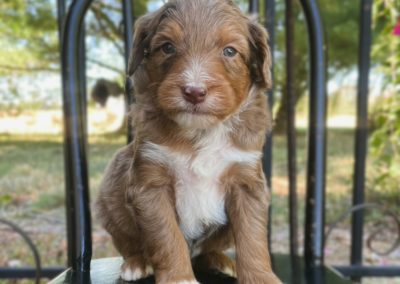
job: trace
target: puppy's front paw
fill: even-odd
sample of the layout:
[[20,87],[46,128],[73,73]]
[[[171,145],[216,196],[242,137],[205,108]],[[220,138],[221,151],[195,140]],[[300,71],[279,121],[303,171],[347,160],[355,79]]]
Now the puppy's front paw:
[[121,272],[120,277],[125,281],[134,281],[140,279],[145,278],[153,274],[153,269],[150,265],[146,265],[141,257],[132,257],[125,259],[125,260],[121,267]]

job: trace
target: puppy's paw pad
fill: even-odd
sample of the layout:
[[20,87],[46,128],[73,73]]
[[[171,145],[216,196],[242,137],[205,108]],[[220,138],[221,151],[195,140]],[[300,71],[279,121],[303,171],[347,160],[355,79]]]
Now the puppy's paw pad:
[[125,281],[134,281],[143,278],[145,275],[141,269],[139,268],[134,268],[127,266],[126,267],[122,267],[121,274],[120,273],[121,278]]

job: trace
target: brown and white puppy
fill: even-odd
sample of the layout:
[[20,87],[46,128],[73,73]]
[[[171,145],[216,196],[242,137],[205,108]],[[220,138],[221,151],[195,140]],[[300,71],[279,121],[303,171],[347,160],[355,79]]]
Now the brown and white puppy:
[[[136,106],[132,112],[134,127],[134,141],[117,153],[107,169],[97,202],[97,211],[102,224],[111,235],[115,246],[124,258],[121,275],[124,280],[136,280],[154,273],[157,283],[197,283],[192,267],[196,270],[215,270],[236,275],[240,284],[281,283],[272,271],[267,244],[267,222],[269,195],[261,163],[262,149],[266,134],[272,128],[264,90],[271,86],[270,65],[271,61],[266,32],[261,26],[245,17],[231,0],[176,0],[169,2],[157,11],[140,18],[137,22],[128,75],[135,87]],[[232,247],[236,250],[236,264],[222,252]]]

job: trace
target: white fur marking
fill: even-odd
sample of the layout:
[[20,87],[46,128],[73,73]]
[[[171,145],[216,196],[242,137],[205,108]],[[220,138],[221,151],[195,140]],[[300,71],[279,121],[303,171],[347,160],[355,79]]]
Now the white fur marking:
[[225,267],[222,272],[227,275],[232,277],[236,277],[236,273],[229,267]]
[[154,274],[154,271],[152,266],[151,265],[147,265],[145,271],[146,276],[148,276]]
[[133,270],[129,267],[124,267],[126,268],[123,268],[120,275],[123,280],[128,281],[132,281],[140,279],[144,276],[141,270],[142,269],[137,268]]
[[174,172],[176,179],[175,189],[176,201],[176,207],[180,222],[181,229],[186,239],[189,240],[197,239],[203,234],[204,226],[213,225],[221,225],[227,222],[224,199],[220,185],[220,177],[232,164],[237,162],[248,164],[252,166],[257,164],[262,154],[256,151],[243,151],[236,148],[229,142],[227,135],[229,129],[222,125],[218,125],[201,139],[195,146],[197,151],[192,154],[185,154],[174,152],[167,147],[148,142],[144,146],[141,152],[142,156],[147,159],[159,164],[166,165]]
[[193,258],[201,254],[202,250],[201,251],[201,247],[196,247],[192,250],[191,254],[191,258]]
[[154,274],[153,268],[151,265],[147,265],[145,269],[144,274],[143,272],[140,268],[136,268],[132,270],[132,268],[128,266],[124,268],[122,268],[121,273],[120,275],[123,280],[128,281],[134,281],[139,279],[144,278],[153,274]]
[[205,129],[211,125],[215,124],[217,122],[217,118],[215,116],[207,115],[199,115],[188,113],[183,113],[179,114],[174,117],[174,121],[179,124],[182,128],[189,129]]
[[193,58],[190,62],[189,67],[182,73],[183,77],[186,82],[186,86],[199,87],[205,88],[206,86],[205,82],[212,79],[203,67],[205,64],[204,60],[200,58]]

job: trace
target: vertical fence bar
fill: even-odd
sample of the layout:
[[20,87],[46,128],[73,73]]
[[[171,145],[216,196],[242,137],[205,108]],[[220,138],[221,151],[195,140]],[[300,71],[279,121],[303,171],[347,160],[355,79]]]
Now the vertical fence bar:
[[[132,0],[122,0],[123,10],[124,35],[125,67],[126,73],[127,75],[129,57],[130,53],[130,49],[132,44],[133,28],[134,21],[133,14],[133,5]],[[125,101],[126,113],[128,113],[130,107],[134,100],[134,99],[126,86],[125,88]],[[128,118],[127,127],[127,142],[129,143],[133,140],[132,126]]]
[[128,68],[128,64],[130,52],[130,49],[132,44],[133,26],[134,22],[133,11],[133,7],[132,0],[123,0],[122,2],[123,12],[124,34],[124,40],[125,58],[124,56],[125,61],[125,65],[126,71]]
[[[273,82],[274,76],[274,55],[275,33],[274,25],[275,19],[275,0],[265,0],[264,3],[265,27],[267,29],[269,36],[269,44],[271,52],[272,60],[271,72]],[[266,176],[268,186],[272,191],[272,146],[273,140],[272,134],[267,136],[263,151],[263,170]],[[269,250],[271,251],[272,228],[271,223],[272,209],[270,205],[269,210],[268,235],[269,245]],[[273,98],[273,88],[267,92],[270,111],[272,114]]]
[[59,44],[60,53],[61,55],[62,40],[62,36],[64,23],[66,11],[66,5],[65,1],[67,0],[57,0],[57,8],[58,26]]
[[[265,28],[267,29],[269,37],[269,44],[271,52],[272,58],[272,64],[271,68],[272,80],[274,76],[274,62],[275,32],[274,28],[275,14],[275,0],[265,0],[264,5],[265,24]],[[265,174],[267,178],[267,183],[271,189],[272,165],[272,135],[268,135],[264,148],[263,163],[263,169]],[[273,88],[268,91],[267,95],[268,97],[268,104],[272,114],[273,98]]]
[[[67,243],[67,248],[72,248],[76,247],[74,235],[75,235],[74,222],[74,213],[73,207],[74,209],[73,199],[70,195],[70,193],[66,185],[65,193],[66,221]],[[58,0],[57,3],[58,27],[59,37],[59,49],[60,55],[64,54],[62,50],[63,44],[63,34],[65,21],[66,11],[66,0]],[[75,259],[75,250],[71,249],[67,249],[67,266],[70,267],[72,266],[73,259]],[[62,56],[60,58],[60,63],[62,68]]]
[[324,45],[323,32],[321,20],[318,7],[315,0],[299,0],[302,6],[305,14],[309,36],[310,64],[310,90],[308,146],[307,181],[305,238],[304,251],[305,261],[308,266],[319,266],[323,263],[324,233],[325,182],[326,152],[326,93],[325,70]]
[[[368,86],[370,63],[371,29],[371,10],[372,0],[362,0],[360,8],[359,33],[359,52],[358,73],[357,114],[357,123],[355,137],[355,156],[353,192],[353,206],[361,204],[364,202],[365,167],[367,151],[368,119]],[[355,211],[352,216],[352,235],[351,258],[350,260],[352,265],[362,265],[363,231],[363,211]],[[353,281],[360,281],[361,277],[354,277]]]
[[250,0],[249,3],[249,13],[252,14],[258,14],[259,10],[259,0]]
[[289,211],[289,233],[290,255],[290,260],[292,269],[291,280],[292,283],[299,283],[301,277],[299,260],[298,255],[298,225],[297,218],[298,214],[297,199],[297,177],[296,128],[295,122],[296,104],[296,96],[294,84],[295,80],[294,74],[295,62],[295,57],[294,53],[295,45],[294,20],[295,22],[294,7],[294,0],[285,0],[285,26],[286,66],[286,92],[288,101],[286,105],[287,107],[287,135],[288,165],[289,195],[288,199]]
[[81,49],[83,18],[92,0],[74,0],[69,9],[65,20],[62,43],[62,68],[63,90],[64,132],[65,178],[66,178],[67,206],[67,217],[71,222],[71,234],[68,234],[68,238],[73,238],[68,240],[68,244],[73,246],[67,248],[71,253],[71,267],[74,271],[81,272],[86,272],[90,271],[90,263],[92,250],[91,245],[91,225],[89,201],[89,191],[87,165],[86,150],[87,140],[85,111],[83,109],[82,97],[84,96],[79,80],[82,75],[79,73]]
[[[86,23],[82,22],[81,30],[79,38],[79,52],[79,56],[78,54],[79,62],[78,74],[79,80],[80,96],[79,98],[81,101],[80,105],[82,109],[83,110],[81,110],[83,114],[82,119],[84,119],[83,124],[84,128],[84,133],[88,133],[87,130],[87,101],[86,82],[87,84],[86,75],[86,41],[85,43],[86,31],[85,24]],[[85,152],[87,152],[87,149],[85,149]]]
[[286,36],[285,40],[286,46],[286,89],[288,101],[287,104],[287,138],[288,160],[289,197],[289,207],[290,251],[292,261],[298,253],[297,210],[297,179],[296,156],[297,158],[296,149],[296,133],[295,118],[296,96],[294,86],[294,70],[295,66],[294,57],[294,49],[295,45],[294,38],[294,21],[293,0],[285,0],[285,28]]

